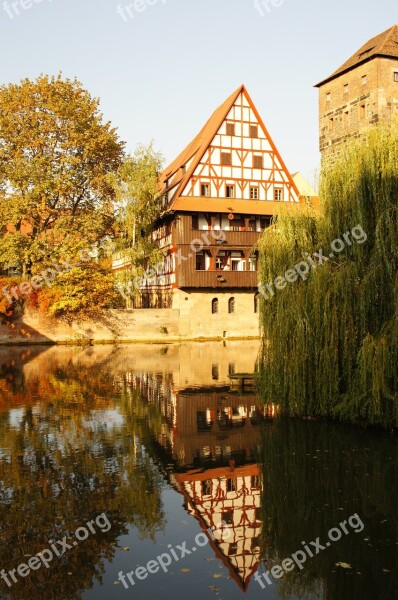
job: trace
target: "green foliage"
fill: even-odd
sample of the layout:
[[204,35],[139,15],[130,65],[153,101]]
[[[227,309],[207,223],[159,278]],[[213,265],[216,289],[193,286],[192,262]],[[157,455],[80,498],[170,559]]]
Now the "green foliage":
[[376,127],[361,141],[347,147],[340,159],[333,163],[324,165],[320,193],[322,214],[309,213],[281,215],[278,220],[265,234],[260,243],[260,277],[263,285],[282,275],[303,259],[304,252],[311,254],[323,248],[328,257],[331,242],[359,224],[366,233],[367,242],[347,244],[340,254],[312,270],[308,280],[289,284],[284,290],[277,291],[274,296],[261,302],[261,318],[264,340],[260,363],[262,392],[268,402],[279,402],[286,414],[337,416],[344,419],[391,427],[398,426],[398,274],[398,121],[393,127]]
[[0,239],[0,254],[3,267],[20,265],[24,277],[38,272],[52,260],[71,254],[96,242],[108,232],[113,222],[112,201],[115,195],[111,174],[116,172],[122,162],[124,151],[116,133],[109,123],[103,123],[98,100],[92,98],[77,80],[63,79],[59,77],[40,76],[35,82],[27,79],[18,84],[0,86],[0,199],[2,207],[0,214],[0,227],[5,233]]
[[[119,257],[123,257],[125,261],[129,266],[120,276],[122,282],[126,284],[133,281],[137,277],[143,277],[149,265],[155,265],[163,260],[163,255],[159,250],[158,245],[152,236],[153,225],[161,210],[160,198],[158,191],[158,176],[163,164],[163,157],[155,151],[152,143],[147,146],[139,145],[133,154],[127,158],[119,170],[117,181],[117,201],[118,211],[117,226],[120,233],[117,249]],[[132,290],[139,291],[134,286]]]

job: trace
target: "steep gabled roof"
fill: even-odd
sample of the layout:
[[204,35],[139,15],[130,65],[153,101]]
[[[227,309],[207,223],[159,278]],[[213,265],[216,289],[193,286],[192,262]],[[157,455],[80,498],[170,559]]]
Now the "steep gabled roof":
[[259,125],[263,130],[281,166],[285,171],[288,177],[292,189],[299,195],[295,184],[261,118],[253,102],[244,85],[242,84],[218,107],[198,134],[168,167],[165,168],[159,177],[159,188],[160,194],[172,190],[168,206],[166,210],[173,210],[177,208],[174,201],[178,201],[179,195],[184,189],[195,171],[203,156],[236,102],[240,94],[243,93],[248,101],[250,106],[257,118]]
[[198,134],[178,156],[160,175],[160,183],[165,192],[166,182],[168,182],[168,188],[172,188],[183,181],[186,183],[190,177],[190,172],[194,169],[189,169],[184,173],[183,168],[193,157],[195,166],[197,165],[203,155],[237,99],[245,87],[241,85],[217,108]]
[[[245,86],[241,85],[218,107],[198,134],[177,157],[160,175],[159,181],[161,193],[165,193],[167,189],[175,189],[178,185],[178,191],[185,187],[200,160],[237,99]],[[188,169],[185,169],[186,164],[192,159],[192,163]]]
[[320,87],[339,76],[376,57],[379,56],[394,58],[398,59],[398,25],[393,25],[392,27],[368,41],[353,55],[340,67],[331,75],[316,85],[315,87]]

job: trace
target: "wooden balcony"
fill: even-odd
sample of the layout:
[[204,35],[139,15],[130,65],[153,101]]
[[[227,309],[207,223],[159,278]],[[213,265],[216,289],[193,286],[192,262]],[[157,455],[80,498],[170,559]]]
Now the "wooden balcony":
[[[200,230],[188,228],[176,232],[174,240],[174,243],[179,246],[184,245],[190,245],[193,240],[200,240],[204,243],[204,247],[209,246],[219,246],[240,248],[241,247],[253,247],[257,242],[262,232],[252,231],[238,231]],[[226,239],[221,243],[222,238]],[[209,245],[206,241],[209,240]]]
[[177,270],[177,286],[180,288],[206,288],[221,289],[242,288],[253,289],[257,288],[258,282],[258,273],[255,271],[232,271],[218,270],[196,271],[194,261],[189,261],[179,266]]

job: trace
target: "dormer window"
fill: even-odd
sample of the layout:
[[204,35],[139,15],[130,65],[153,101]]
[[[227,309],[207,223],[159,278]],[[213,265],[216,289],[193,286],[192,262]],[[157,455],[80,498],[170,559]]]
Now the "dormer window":
[[250,125],[249,130],[249,134],[251,138],[257,138],[258,136],[258,125]]
[[331,93],[329,92],[327,93],[326,94],[326,101],[329,102],[331,101]]
[[344,94],[348,94],[349,90],[349,85],[348,83],[344,85]]
[[367,75],[363,75],[361,79],[362,84],[363,86],[367,84]]

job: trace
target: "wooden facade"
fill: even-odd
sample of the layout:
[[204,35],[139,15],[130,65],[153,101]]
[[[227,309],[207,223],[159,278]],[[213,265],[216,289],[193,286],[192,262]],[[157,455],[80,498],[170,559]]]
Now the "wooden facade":
[[[240,297],[241,316],[245,311],[247,319],[238,326],[247,331],[258,331],[258,317],[256,307],[252,300],[258,289],[257,263],[257,243],[262,233],[278,215],[282,207],[299,211],[309,198],[301,196],[295,183],[244,85],[242,85],[217,109],[199,133],[178,157],[160,174],[159,184],[162,212],[154,226],[153,235],[164,255],[164,264],[146,277],[141,288],[142,293],[139,306],[155,308],[175,308],[181,311],[181,319],[186,321],[200,313],[200,322],[206,322],[214,293],[224,294],[222,304],[229,307],[235,300],[227,295],[234,292],[247,293],[247,299]],[[127,267],[122,256],[113,262],[115,270]],[[219,328],[222,334],[228,333],[230,321],[224,321]]]
[[187,290],[203,293],[219,290],[244,290],[253,295],[258,285],[256,245],[262,232],[270,225],[283,205],[296,209],[304,205],[296,186],[245,87],[241,85],[215,112],[198,135],[177,158],[160,176],[160,183],[163,211],[153,234],[166,255],[163,272],[145,282],[145,290],[147,294],[160,289]]

